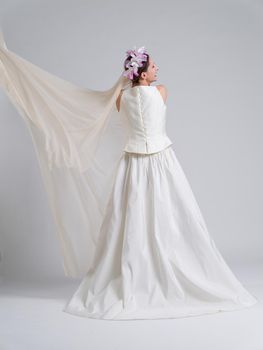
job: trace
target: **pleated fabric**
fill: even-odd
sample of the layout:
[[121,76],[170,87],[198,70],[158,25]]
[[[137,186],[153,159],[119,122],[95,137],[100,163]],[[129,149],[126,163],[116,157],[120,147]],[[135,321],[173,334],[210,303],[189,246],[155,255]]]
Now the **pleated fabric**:
[[209,233],[191,188],[171,146],[153,154],[138,154],[124,152],[116,168],[115,181],[106,208],[106,212],[100,230],[100,240],[92,267],[85,276],[74,294],[67,302],[62,311],[84,317],[115,320],[126,319],[147,319],[184,317],[240,309],[254,305],[258,300],[244,288],[230,269],[218,250],[213,239]]

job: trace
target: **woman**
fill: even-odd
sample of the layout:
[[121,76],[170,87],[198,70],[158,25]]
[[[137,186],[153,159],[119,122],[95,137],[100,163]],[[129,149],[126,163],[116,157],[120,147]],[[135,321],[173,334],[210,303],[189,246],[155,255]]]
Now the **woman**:
[[172,142],[166,134],[165,125],[167,91],[163,85],[153,86],[158,68],[144,47],[127,51],[123,75],[112,88],[103,92],[78,88],[42,70],[7,50],[2,40],[1,57],[2,68],[1,79],[3,87],[28,123],[36,148],[61,244],[65,271],[68,276],[84,276],[76,291],[66,304],[63,311],[79,316],[103,319],[147,319],[184,317],[240,309],[254,305],[258,301],[239,282],[227,265],[209,234],[203,218],[187,180],[171,146]]

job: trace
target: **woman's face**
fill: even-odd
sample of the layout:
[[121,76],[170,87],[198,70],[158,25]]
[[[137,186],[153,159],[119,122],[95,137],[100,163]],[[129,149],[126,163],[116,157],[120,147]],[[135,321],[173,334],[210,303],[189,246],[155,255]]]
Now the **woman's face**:
[[147,71],[147,79],[149,83],[150,83],[157,80],[157,73],[158,69],[159,69],[155,63],[152,59],[153,58],[149,57],[149,65]]

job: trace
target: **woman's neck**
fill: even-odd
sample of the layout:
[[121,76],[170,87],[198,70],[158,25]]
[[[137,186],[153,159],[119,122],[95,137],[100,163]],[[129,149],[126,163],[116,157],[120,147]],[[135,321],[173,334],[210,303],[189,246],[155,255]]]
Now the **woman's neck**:
[[139,86],[149,86],[151,85],[147,83],[145,84],[133,84],[132,87]]

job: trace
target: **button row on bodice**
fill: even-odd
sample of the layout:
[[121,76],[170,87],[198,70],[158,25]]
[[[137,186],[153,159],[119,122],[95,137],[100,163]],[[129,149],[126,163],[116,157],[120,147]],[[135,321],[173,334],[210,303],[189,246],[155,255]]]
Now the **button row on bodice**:
[[129,125],[129,138],[123,151],[135,153],[155,153],[163,149],[172,144],[172,142],[168,137],[166,133],[166,107],[156,86],[135,86],[137,87],[130,88],[125,91],[122,97],[122,108]]

